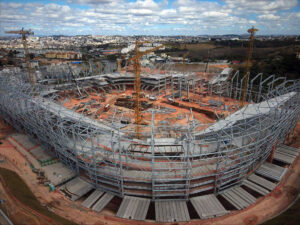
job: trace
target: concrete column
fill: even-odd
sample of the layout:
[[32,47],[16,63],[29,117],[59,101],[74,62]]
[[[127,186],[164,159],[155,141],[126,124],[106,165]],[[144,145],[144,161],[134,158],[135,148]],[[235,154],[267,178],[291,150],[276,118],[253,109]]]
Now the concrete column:
[[117,71],[120,72],[121,72],[121,65],[122,59],[117,59]]

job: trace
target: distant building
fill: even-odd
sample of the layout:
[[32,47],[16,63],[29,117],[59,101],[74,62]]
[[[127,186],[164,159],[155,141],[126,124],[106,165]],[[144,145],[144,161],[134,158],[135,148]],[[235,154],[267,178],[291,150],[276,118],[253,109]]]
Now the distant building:
[[[170,57],[170,59],[174,62],[182,62],[183,61],[183,57]],[[185,58],[185,62],[188,62],[188,58]]]
[[[39,67],[39,61],[35,60],[31,60],[30,63],[31,68],[38,69]],[[25,68],[27,68],[27,64],[26,63],[22,63],[22,67]]]
[[45,53],[45,57],[51,59],[80,59],[82,58],[82,54],[79,52],[64,52],[56,51],[53,51]]
[[110,55],[119,54],[120,52],[120,50],[118,49],[111,49],[109,50],[102,50],[102,54],[105,55]]
[[163,58],[167,58],[169,56],[165,53],[161,53],[161,57]]
[[241,64],[241,61],[235,60],[234,60],[230,63],[235,64]]

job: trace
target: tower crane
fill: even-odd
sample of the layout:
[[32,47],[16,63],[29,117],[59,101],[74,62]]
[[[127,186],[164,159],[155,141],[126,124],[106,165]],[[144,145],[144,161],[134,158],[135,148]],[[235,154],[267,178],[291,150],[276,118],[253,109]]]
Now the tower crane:
[[251,65],[251,61],[253,50],[254,41],[255,37],[254,38],[255,33],[259,30],[256,28],[255,29],[253,25],[252,28],[248,29],[248,33],[250,33],[249,42],[249,48],[247,60],[246,65],[246,72],[244,80],[243,78],[242,89],[241,106],[243,106],[245,102],[246,98],[246,95],[248,86],[249,74]]
[[186,52],[183,56],[183,73],[185,73],[185,65],[186,67],[185,60],[187,55],[189,55],[189,52]]
[[141,126],[140,126],[142,122],[142,115],[141,110],[142,112],[141,105],[141,68],[140,59],[141,57],[159,49],[163,47],[165,45],[160,45],[151,49],[141,52],[139,50],[139,46],[143,43],[147,43],[145,42],[140,42],[136,39],[134,53],[135,51],[135,56],[129,59],[128,62],[133,61],[134,63],[135,73],[134,84],[135,96],[134,100],[135,104],[134,108],[135,110],[135,122],[136,126],[135,128],[136,138],[140,139],[141,137]]
[[36,82],[36,79],[33,73],[30,62],[30,58],[27,45],[27,41],[26,36],[29,35],[34,35],[34,32],[30,30],[24,30],[24,28],[20,29],[22,30],[12,31],[7,31],[4,33],[14,34],[18,34],[22,36],[22,41],[25,53],[25,59],[28,71],[29,77],[29,79],[31,86],[34,86]]

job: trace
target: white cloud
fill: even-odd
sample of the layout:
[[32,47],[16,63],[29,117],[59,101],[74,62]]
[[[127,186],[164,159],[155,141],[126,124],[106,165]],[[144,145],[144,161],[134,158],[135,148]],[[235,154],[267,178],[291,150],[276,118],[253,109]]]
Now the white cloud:
[[[67,0],[68,4],[56,4],[52,3],[48,4],[35,3],[0,3],[0,34],[9,27],[33,27],[45,34],[57,31],[79,32],[80,29],[84,32],[107,31],[107,33],[124,32],[127,34],[138,34],[143,31],[147,31],[153,34],[167,34],[166,31],[173,32],[182,32],[182,34],[198,34],[202,32],[211,33],[222,33],[226,32],[235,33],[245,33],[247,28],[252,24],[254,24],[266,32],[276,30],[272,23],[277,24],[281,24],[282,29],[300,31],[299,25],[300,21],[300,12],[291,12],[285,11],[297,5],[297,1],[293,0],[283,1],[285,0],[223,0],[224,5],[217,2],[208,1],[186,0],[177,0],[170,4],[165,0],[159,1],[149,0],[138,0],[131,2],[124,0]],[[88,6],[83,8],[77,5],[83,5]]]
[[223,17],[223,18],[228,16],[228,14],[226,13],[215,11],[211,11],[207,12],[204,12],[202,15],[206,17],[216,17],[218,18]]
[[280,16],[278,16],[271,14],[267,14],[265,15],[259,15],[258,18],[264,20],[276,20],[280,19]]
[[160,5],[152,0],[137,0],[137,2],[133,2],[128,5],[137,9],[149,9],[156,10],[160,9]]
[[154,12],[152,10],[148,9],[133,9],[129,10],[129,13],[132,13],[134,15],[138,15],[142,16],[147,15],[152,15]]
[[83,4],[109,4],[113,2],[121,2],[118,0],[67,0],[68,3]]
[[291,8],[296,6],[298,4],[298,0],[225,0],[229,8],[233,8],[238,9],[242,11],[259,12],[263,11],[265,12],[269,12],[283,10],[287,10]]

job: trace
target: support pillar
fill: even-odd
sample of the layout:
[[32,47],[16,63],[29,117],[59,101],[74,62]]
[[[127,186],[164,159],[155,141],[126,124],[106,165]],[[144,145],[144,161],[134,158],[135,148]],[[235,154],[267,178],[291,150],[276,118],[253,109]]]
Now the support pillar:
[[272,149],[267,161],[271,163],[273,162],[275,151],[276,150],[278,141],[276,141],[272,148]]

